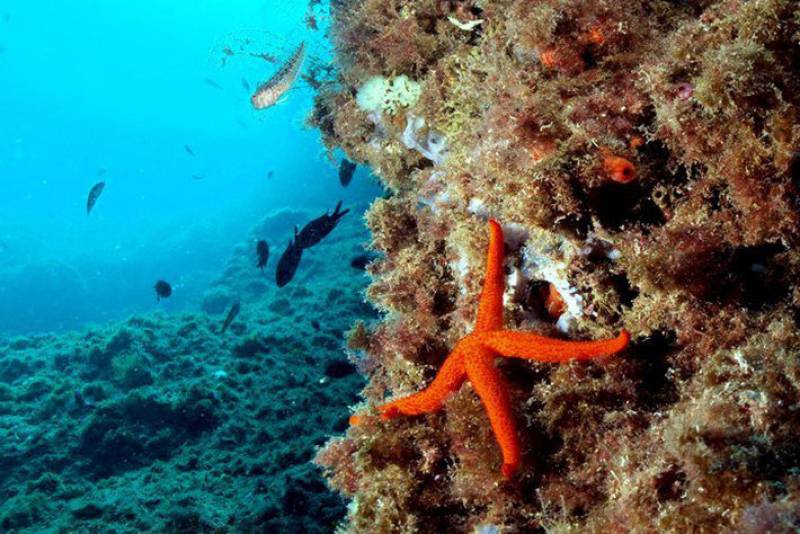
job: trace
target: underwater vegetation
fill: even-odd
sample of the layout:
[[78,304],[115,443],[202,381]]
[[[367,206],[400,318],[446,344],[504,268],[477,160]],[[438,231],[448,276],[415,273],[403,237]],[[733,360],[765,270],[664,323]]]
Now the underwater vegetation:
[[[347,265],[347,256],[361,252],[368,235],[358,216],[342,219],[337,229],[306,255],[292,286],[280,289],[254,262],[254,244],[263,236],[273,241],[290,235],[296,222],[312,219],[313,212],[282,210],[264,218],[233,251],[223,272],[206,295],[203,312],[170,314],[160,312],[134,315],[129,320],[67,333],[17,337],[0,343],[0,532],[302,532],[331,532],[346,512],[342,499],[329,491],[311,458],[328,437],[347,428],[347,405],[355,402],[364,381],[342,351],[345,333],[356,319],[375,318],[375,313],[363,300],[364,273]],[[351,209],[362,214],[364,205]]]
[[[617,338],[595,341],[567,341],[541,336],[528,332],[505,330],[503,326],[503,298],[505,277],[503,271],[504,242],[502,229],[496,221],[489,219],[490,237],[486,272],[473,332],[460,339],[427,389],[378,407],[382,419],[389,420],[402,415],[417,415],[439,411],[448,396],[459,389],[465,380],[469,380],[482,401],[503,457],[502,474],[507,479],[513,478],[520,466],[520,446],[516,427],[508,398],[508,385],[495,368],[494,361],[497,357],[516,357],[544,362],[559,363],[603,357],[617,353],[628,347],[630,334],[624,329]],[[350,417],[350,424],[359,425],[364,417],[356,415]]]
[[[800,526],[800,333],[799,238],[800,197],[800,8],[790,0],[619,1],[339,0],[332,3],[332,37],[337,53],[337,77],[320,86],[311,120],[330,151],[341,148],[350,162],[369,165],[391,192],[366,213],[376,257],[368,264],[370,301],[385,314],[379,325],[358,324],[350,333],[349,348],[368,380],[356,425],[327,443],[315,458],[333,487],[351,499],[345,529],[354,532],[471,532],[479,528],[503,532],[793,532]],[[504,328],[572,341],[607,338],[624,329],[631,333],[630,346],[607,360],[554,365],[508,358],[497,359],[520,440],[521,462],[515,476],[506,481],[489,418],[469,381],[444,398],[442,411],[387,420],[374,416],[376,407],[426,389],[457,342],[474,328],[483,276],[487,218],[497,219],[505,232]]]

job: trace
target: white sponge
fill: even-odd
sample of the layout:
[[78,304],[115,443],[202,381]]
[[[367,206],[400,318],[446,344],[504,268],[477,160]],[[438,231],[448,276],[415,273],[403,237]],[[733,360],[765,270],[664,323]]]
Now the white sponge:
[[373,77],[366,81],[357,92],[356,101],[359,108],[367,112],[382,111],[394,114],[401,108],[413,105],[418,99],[421,93],[421,85],[404,74],[390,79],[380,76]]

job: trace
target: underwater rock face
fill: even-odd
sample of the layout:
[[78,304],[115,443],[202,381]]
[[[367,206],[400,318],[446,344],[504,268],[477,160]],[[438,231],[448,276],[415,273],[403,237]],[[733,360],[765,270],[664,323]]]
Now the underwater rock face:
[[[320,89],[312,117],[329,149],[342,148],[350,160],[368,163],[393,194],[375,202],[366,217],[380,258],[371,263],[368,299],[388,315],[378,326],[355,328],[349,341],[370,381],[363,393],[369,407],[426,387],[456,341],[472,329],[484,265],[486,217],[494,217],[516,237],[507,240],[505,327],[572,339],[605,338],[626,327],[633,335],[631,347],[604,362],[556,366],[512,360],[501,362],[523,447],[523,465],[513,481],[500,478],[500,454],[480,402],[469,384],[448,399],[440,414],[383,421],[373,417],[329,442],[317,457],[331,485],[352,500],[346,527],[353,532],[517,532],[699,531],[788,532],[800,525],[800,449],[795,440],[800,423],[800,254],[800,156],[800,92],[797,2],[787,0],[673,2],[521,1],[397,2],[335,2],[333,32],[340,59],[339,80]],[[370,79],[403,75],[420,83],[422,94],[401,113],[360,110],[355,95]],[[447,157],[435,163],[407,139],[423,125],[447,141]]]
[[[90,315],[91,292],[85,281],[74,267],[59,261],[43,261],[34,263],[11,267],[0,267],[3,271],[2,277],[5,282],[0,287],[0,314],[3,331],[41,330],[50,325],[58,325],[60,321],[71,314],[79,317]],[[18,302],[25,302],[28,306],[20,307]]]
[[[221,293],[241,296],[241,310],[223,335],[224,306],[219,315],[154,313],[135,316],[124,322],[62,334],[0,339],[0,532],[40,532],[44,529],[67,532],[331,532],[346,514],[345,502],[326,487],[319,469],[310,463],[317,449],[329,436],[345,429],[347,406],[356,402],[364,381],[344,354],[344,333],[355,320],[376,315],[363,301],[364,274],[349,267],[349,257],[360,252],[368,236],[359,214],[343,219],[336,231],[310,251],[292,286],[280,290],[271,283],[253,290],[254,281],[273,278],[257,268],[251,239],[236,247],[216,285]],[[307,214],[288,215],[282,213],[266,218],[252,233],[278,240],[290,235],[295,221],[307,219]]]

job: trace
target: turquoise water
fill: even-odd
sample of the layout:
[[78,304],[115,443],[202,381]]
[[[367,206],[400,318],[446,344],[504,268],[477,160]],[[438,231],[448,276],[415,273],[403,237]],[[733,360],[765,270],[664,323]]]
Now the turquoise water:
[[[364,383],[344,345],[345,332],[357,321],[378,318],[362,296],[368,282],[362,264],[369,236],[362,217],[371,200],[382,193],[367,168],[359,167],[349,188],[340,186],[337,167],[343,154],[328,158],[316,132],[304,127],[314,92],[299,82],[283,103],[262,111],[252,110],[249,96],[303,40],[309,51],[307,65],[330,62],[323,3],[312,7],[322,29],[317,33],[305,27],[308,5],[293,2],[161,0],[40,2],[5,0],[0,5],[0,504],[0,532],[332,532],[345,515],[346,503],[327,488],[313,459],[317,447],[347,428],[348,406],[357,402]],[[305,251],[291,283],[276,287],[276,265],[294,230],[335,207],[339,200],[350,211],[322,242]],[[257,269],[256,242],[266,239],[271,253],[264,271]],[[86,210],[88,192],[101,180],[106,185],[89,216]],[[171,283],[172,295],[158,301],[153,287],[159,279]],[[223,327],[229,309],[240,311]],[[250,54],[275,56],[275,64]]]
[[[303,23],[308,7],[304,2],[238,0],[230,2],[149,0],[133,2],[91,1],[37,2],[6,0],[0,4],[0,196],[0,333],[12,334],[71,329],[86,323],[119,318],[157,306],[150,286],[161,277],[177,287],[173,297],[159,306],[170,311],[195,307],[205,286],[218,272],[223,258],[253,224],[271,210],[284,207],[331,209],[339,199],[346,205],[372,198],[378,191],[363,168],[349,189],[338,184],[335,164],[326,160],[316,132],[304,128],[313,92],[302,82],[282,104],[257,113],[248,100],[253,89],[279,66],[247,54],[267,52],[282,61],[304,39],[311,55],[307,64],[331,59],[323,31],[313,32]],[[85,214],[86,195],[93,184],[102,179],[108,184],[90,217]],[[316,6],[317,18],[324,24],[324,6]]]

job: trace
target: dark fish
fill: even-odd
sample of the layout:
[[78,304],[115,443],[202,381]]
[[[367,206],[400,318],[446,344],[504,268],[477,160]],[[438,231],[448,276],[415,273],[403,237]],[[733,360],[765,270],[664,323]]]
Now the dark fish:
[[218,83],[213,80],[209,78],[205,78],[204,81],[206,84],[214,88],[219,89],[221,90],[222,88]]
[[105,175],[108,171],[106,168],[102,167],[97,170],[97,177]]
[[193,156],[195,155],[192,149],[189,145],[185,145],[184,148],[187,154]]
[[306,224],[296,237],[297,242],[302,249],[309,248],[317,244],[323,239],[335,228],[339,221],[349,210],[340,211],[341,201],[336,206],[334,213],[331,215],[325,214],[317,218]]
[[238,314],[240,310],[240,304],[238,301],[233,304],[226,317],[223,324],[221,332],[224,334],[227,329]]
[[242,78],[241,81],[242,85],[245,90],[249,92],[250,90],[250,85],[248,81],[244,78]]
[[319,321],[315,320],[311,320],[311,323],[312,327],[316,330],[320,330],[320,325]]
[[267,263],[269,256],[269,250],[268,243],[264,240],[259,240],[256,247],[257,259],[257,267],[262,270],[263,270]]
[[203,180],[205,177],[201,175],[192,175],[192,178],[197,181]]
[[232,56],[235,54],[232,49],[226,46],[226,47],[223,48],[223,53],[228,56]]
[[157,301],[159,301],[163,298],[169,298],[172,293],[172,289],[171,285],[167,282],[163,280],[158,280],[154,287],[157,297]]
[[283,287],[291,281],[295,274],[301,260],[303,248],[297,244],[297,232],[295,229],[295,239],[290,241],[286,249],[280,257],[276,270],[276,282],[279,287]]
[[274,175],[274,171],[273,170],[269,170],[267,174],[267,179],[270,180],[272,179]]
[[351,162],[345,158],[341,162],[339,168],[339,178],[340,182],[343,187],[347,187],[351,182],[355,171],[357,166],[356,164]]
[[254,57],[262,59],[270,63],[276,63],[277,61],[277,57],[273,55],[266,53],[258,54],[254,53],[250,53],[251,56]]
[[316,19],[313,15],[309,14],[306,18],[306,26],[310,29],[316,31],[319,29],[318,26]]
[[91,189],[88,195],[87,202],[87,216],[91,212],[97,200],[103,191],[106,183],[101,181],[94,185]]
[[360,254],[351,259],[350,265],[355,269],[365,271],[366,267],[374,258],[374,256],[367,254]]

